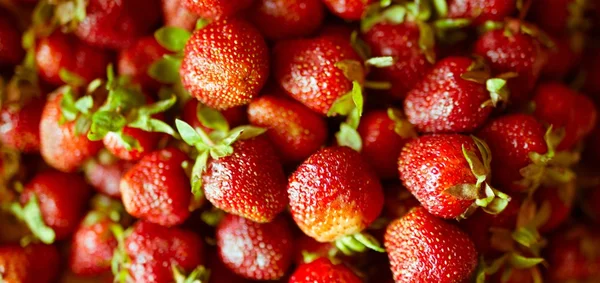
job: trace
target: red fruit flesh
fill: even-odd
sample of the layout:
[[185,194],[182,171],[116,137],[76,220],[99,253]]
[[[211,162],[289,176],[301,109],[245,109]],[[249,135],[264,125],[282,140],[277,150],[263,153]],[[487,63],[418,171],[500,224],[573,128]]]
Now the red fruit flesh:
[[35,98],[23,105],[15,103],[4,103],[0,109],[0,141],[4,146],[24,152],[31,153],[38,152],[40,148],[40,133],[39,129],[42,111],[44,104],[42,99]]
[[463,18],[473,19],[474,24],[480,25],[488,21],[501,21],[510,16],[516,11],[516,0],[447,0],[448,10],[448,17],[456,19]]
[[375,0],[322,0],[325,4],[333,14],[346,20],[360,20],[363,16],[365,12],[368,5]]
[[113,223],[110,219],[105,217],[91,223],[82,222],[77,230],[74,234],[72,239],[69,260],[69,268],[74,274],[84,276],[96,276],[111,271],[111,262],[115,248],[117,248],[117,242],[110,228]]
[[47,283],[54,282],[58,274],[60,261],[58,249],[53,245],[31,244],[25,247],[17,245],[8,245],[0,246],[0,273],[4,282],[11,283]]
[[238,12],[250,6],[253,0],[183,0],[182,2],[185,7],[196,14],[205,19],[212,20],[218,20],[229,17],[234,15]]
[[328,258],[320,258],[312,262],[300,265],[292,275],[288,283],[326,283],[330,282],[341,283],[359,283],[363,281],[347,267],[342,264],[333,264]]
[[321,25],[324,18],[324,8],[321,0],[257,0],[249,12],[250,21],[258,28],[265,37],[272,39],[294,38],[312,35]]
[[166,26],[170,26],[182,28],[190,31],[193,30],[195,26],[198,19],[198,16],[194,14],[184,6],[184,4],[179,0],[161,0],[162,4],[163,16]]
[[133,138],[139,142],[140,148],[127,149],[124,143],[117,133],[113,132],[109,132],[103,139],[103,143],[107,150],[118,158],[125,160],[138,160],[153,150],[156,146],[162,133],[152,132],[148,132],[136,128],[124,127],[121,133]]
[[118,60],[118,71],[119,75],[123,75],[131,77],[133,83],[138,83],[145,89],[158,89],[161,84],[147,74],[148,69],[153,62],[162,58],[162,56],[170,52],[164,48],[158,43],[154,37],[145,37],[140,39],[129,48],[121,50]]

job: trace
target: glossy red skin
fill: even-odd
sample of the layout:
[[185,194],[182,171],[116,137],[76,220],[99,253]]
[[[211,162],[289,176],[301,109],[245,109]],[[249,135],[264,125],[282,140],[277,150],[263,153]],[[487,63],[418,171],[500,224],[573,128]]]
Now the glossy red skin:
[[7,283],[47,283],[54,282],[58,275],[60,261],[58,249],[53,245],[33,244],[23,247],[17,244],[0,246],[0,269],[3,280]]
[[367,227],[378,217],[383,207],[383,192],[377,176],[359,153],[347,147],[335,146],[322,149],[310,156],[289,178],[288,191],[290,210],[295,222],[304,233],[320,242],[330,242],[345,236],[360,232]]
[[324,3],[329,9],[333,14],[345,20],[360,20],[363,16],[365,12],[367,7],[371,3],[376,1],[372,0],[323,0]]
[[475,184],[476,180],[462,151],[463,146],[468,151],[475,152],[480,159],[480,154],[472,138],[468,136],[455,134],[439,134],[419,137],[407,143],[403,149],[398,161],[398,170],[403,184],[421,203],[430,213],[436,216],[449,219],[460,217],[475,200],[462,200],[443,192],[449,188],[461,184]]
[[530,13],[534,22],[547,32],[554,34],[563,34],[569,32],[569,26],[568,21],[570,16],[569,5],[576,1],[572,0],[556,0],[550,1],[538,0],[534,0],[530,10]]
[[384,186],[384,191],[385,201],[383,213],[383,217],[385,217],[388,219],[395,219],[400,218],[409,212],[412,208],[420,206],[419,201],[405,188],[399,184],[393,184]]
[[385,92],[397,99],[404,99],[406,95],[423,77],[432,68],[432,64],[428,62],[422,50],[419,46],[419,42],[420,32],[417,24],[407,21],[401,24],[380,23],[375,25],[364,34],[363,38],[370,48],[373,57],[387,56],[391,56],[397,61],[392,67],[381,68],[373,67],[372,70],[374,76],[377,80],[388,81],[392,84],[392,88]]
[[492,110],[491,106],[482,108],[480,105],[491,98],[484,85],[460,78],[474,61],[467,57],[448,57],[439,61],[433,68],[408,94],[404,102],[404,111],[409,120],[419,132],[436,133],[471,132],[484,124]]
[[216,159],[210,159],[207,165],[205,173],[202,175],[204,192],[207,199],[216,207],[232,214],[241,216],[260,223],[270,222],[287,206],[287,198],[285,194],[286,179],[277,156],[271,144],[265,136],[259,136],[251,139],[236,141],[233,145],[234,151],[232,155]]
[[183,0],[182,2],[183,6],[194,13],[198,15],[202,18],[210,20],[218,20],[232,16],[241,11],[247,8],[252,4],[253,0]]
[[467,280],[476,268],[478,260],[474,244],[467,234],[457,227],[429,214],[424,208],[420,207],[414,209],[403,217],[392,222],[387,229],[384,242],[390,261],[392,271],[396,282],[462,282]]
[[125,248],[126,254],[131,258],[131,264],[128,269],[133,281],[137,282],[160,283],[168,283],[173,282],[173,275],[172,266],[177,266],[183,270],[187,274],[200,265],[204,264],[204,245],[201,238],[194,233],[177,228],[169,228],[148,222],[140,221],[134,225],[131,235],[126,238],[125,243]]
[[248,108],[248,116],[251,123],[256,126],[269,129],[266,134],[284,163],[288,163],[301,162],[322,147],[326,141],[328,135],[327,126],[324,119],[319,115],[300,103],[283,97],[273,96],[264,96],[251,102]]
[[87,182],[98,192],[111,197],[121,199],[120,184],[121,178],[135,163],[127,161],[122,161],[120,160],[110,164],[104,164],[94,161],[87,163],[84,168],[84,172]]
[[566,190],[567,188],[546,187],[542,187],[535,191],[535,198],[539,206],[543,205],[544,201],[549,203],[551,213],[547,222],[538,229],[540,233],[546,234],[559,228],[569,218],[574,201],[574,197],[571,193],[570,199],[562,199],[559,190]]
[[112,56],[106,51],[85,43],[73,36],[57,31],[47,37],[39,39],[36,45],[35,56],[35,62],[38,70],[38,74],[46,81],[55,86],[65,84],[59,75],[61,69],[65,69],[70,72],[76,74],[88,82],[98,78],[104,78],[107,66],[110,62]]
[[491,167],[493,173],[492,178],[493,182],[503,189],[510,192],[521,192],[530,189],[516,183],[523,179],[520,173],[521,169],[531,164],[530,154],[534,152],[544,154],[548,151],[544,137],[546,131],[543,125],[536,120],[533,116],[526,114],[509,114],[489,121],[476,135],[488,144],[492,157]]
[[[542,75],[551,79],[560,80],[573,71],[576,66],[579,66],[582,60],[582,51],[573,49],[571,42],[572,38],[569,36],[555,36],[551,38],[555,45],[555,49],[545,49],[548,58],[542,70]],[[586,56],[586,61],[589,60]]]
[[292,261],[293,246],[293,239],[288,224],[284,218],[280,217],[268,223],[257,223],[247,219],[229,214],[220,222],[216,231],[217,247],[219,256],[228,268],[237,274],[249,279],[258,280],[276,280],[282,277],[286,272]]
[[516,0],[447,0],[448,10],[448,17],[454,19],[465,18],[472,19],[474,24],[478,25],[486,22],[487,21],[502,21],[507,17],[513,15],[516,10]]
[[103,143],[107,150],[118,158],[125,160],[140,160],[142,157],[155,149],[162,133],[154,132],[147,132],[140,129],[128,127],[124,127],[122,131],[126,135],[135,139],[139,142],[141,149],[132,148],[130,150],[125,147],[125,145],[120,139],[115,132],[109,132],[103,139]]
[[91,0],[87,2],[86,11],[86,17],[78,26],[75,33],[79,38],[91,45],[98,47],[113,49],[123,49],[133,44],[136,40],[142,36],[150,33],[160,20],[161,11],[160,6],[160,0]]
[[534,116],[546,123],[553,125],[554,129],[564,128],[565,132],[565,136],[561,143],[557,147],[558,150],[565,150],[573,148],[576,144],[590,134],[596,125],[597,115],[597,111],[592,100],[586,96],[570,89],[567,86],[560,83],[549,82],[541,84],[537,87],[534,96],[534,101],[536,106]]
[[24,50],[21,46],[21,35],[14,24],[11,20],[12,18],[8,13],[3,10],[0,10],[0,67],[5,67],[12,66],[16,65],[20,63],[25,54]]
[[580,224],[568,228],[559,233],[555,233],[549,242],[545,251],[544,257],[549,264],[547,278],[555,282],[559,282],[565,280],[582,280],[594,278],[598,278],[600,274],[598,267],[600,264],[600,259],[596,258],[590,258],[588,254],[597,254],[597,244],[595,245],[596,250],[583,251],[582,241],[585,239],[594,243],[600,242],[600,236],[598,232]]
[[161,0],[164,21],[166,26],[170,26],[182,28],[190,31],[194,29],[197,21],[198,20],[198,16],[194,14],[184,6],[180,0]]
[[156,61],[162,58],[166,54],[171,53],[159,44],[154,37],[148,36],[140,39],[131,46],[120,51],[117,65],[119,75],[123,75],[131,77],[133,83],[138,83],[145,89],[157,89],[160,87],[160,83],[152,78],[147,74],[148,68]]
[[[180,74],[184,87],[189,91],[191,95],[207,106],[220,110],[248,104],[252,98],[256,97],[266,82],[269,72],[269,52],[265,42],[258,30],[244,20],[238,19],[229,19],[213,23],[202,29],[195,31],[186,44]],[[211,50],[220,50],[215,53]]]
[[70,271],[77,275],[84,276],[97,276],[105,273],[110,272],[113,253],[118,244],[116,239],[110,229],[114,223],[109,218],[105,217],[94,223],[88,223],[82,222],[72,237],[68,264]]
[[343,72],[335,66],[336,63],[345,60],[353,60],[363,62],[347,40],[343,40],[338,37],[325,36],[312,39],[304,39],[285,41],[275,46],[274,53],[274,76],[281,88],[285,90],[289,95],[311,109],[324,115],[328,112],[335,100],[342,96],[352,89],[352,82],[345,77]]
[[347,267],[342,264],[334,264],[328,259],[323,257],[315,260],[310,263],[302,264],[295,270],[288,283],[359,283],[363,281]]
[[386,110],[376,110],[363,115],[357,130],[360,135],[363,142],[363,147],[361,152],[366,161],[370,164],[380,178],[385,179],[394,179],[398,178],[397,161],[403,146],[413,138],[410,137],[403,137],[394,131],[395,122],[389,118]]
[[32,180],[27,183],[20,197],[20,203],[24,205],[28,202],[32,195],[36,196],[40,209],[44,223],[56,233],[56,240],[61,240],[67,238],[76,230],[87,205],[87,200],[90,195],[90,189],[83,178],[76,174],[65,173],[56,171],[45,171],[36,175]]
[[324,18],[324,6],[320,0],[257,0],[248,13],[250,21],[257,27],[266,38],[276,40],[288,38],[297,38],[312,35],[321,25]]
[[[202,125],[198,118],[197,114],[197,110],[199,103],[196,99],[190,99],[185,103],[184,108],[182,114],[182,118],[185,122],[189,124],[194,128],[200,128],[207,133],[213,132],[211,131],[213,130]],[[238,126],[247,124],[246,107],[235,107],[220,111],[229,124],[230,128],[234,128]]]
[[187,155],[175,148],[168,148],[150,153],[145,156],[135,165],[124,174],[121,180],[120,187],[124,206],[127,212],[137,218],[168,227],[178,225],[184,222],[190,214],[189,206],[192,195],[189,180],[182,166],[183,161],[188,161]]
[[0,143],[7,147],[27,153],[34,153],[39,151],[40,147],[40,133],[39,128],[42,110],[45,102],[41,99],[35,98],[23,105],[16,103],[4,103],[0,109]]
[[319,242],[312,238],[306,235],[302,234],[294,240],[294,253],[293,260],[296,265],[300,265],[305,263],[303,252],[309,253],[315,255],[319,257],[329,257],[330,254],[336,251],[335,245],[329,242],[323,243]]
[[40,153],[47,164],[54,168],[64,172],[74,172],[88,159],[95,155],[102,147],[102,142],[96,141],[90,141],[85,134],[77,135],[74,128],[75,122],[66,122],[61,125],[59,122],[62,116],[60,108],[60,103],[64,89],[60,88],[54,93],[49,95],[48,99],[44,107],[40,124]]
[[503,29],[499,29],[486,32],[475,42],[474,49],[475,54],[479,55],[486,59],[490,64],[493,75],[499,75],[505,73],[514,72],[519,75],[515,78],[508,79],[508,87],[510,91],[510,102],[517,104],[528,102],[531,92],[535,86],[546,60],[546,58],[539,41],[529,35],[521,33],[514,33],[508,37]]

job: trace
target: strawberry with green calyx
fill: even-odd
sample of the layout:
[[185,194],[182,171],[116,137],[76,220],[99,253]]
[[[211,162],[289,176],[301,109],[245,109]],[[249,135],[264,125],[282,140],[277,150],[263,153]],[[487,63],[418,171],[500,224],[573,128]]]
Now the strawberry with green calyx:
[[203,192],[208,200],[216,207],[232,214],[241,216],[260,223],[269,222],[280,212],[285,208],[286,201],[285,190],[285,178],[281,165],[275,152],[267,138],[259,136],[267,130],[250,126],[240,126],[227,132],[219,131],[214,131],[207,135],[200,127],[195,129],[181,120],[176,120],[176,126],[183,140],[197,150],[197,156],[192,169],[191,175],[192,193],[197,196]]
[[159,29],[154,33],[154,37],[160,46],[171,52],[175,52],[175,54],[164,54],[161,59],[154,61],[148,68],[147,72],[150,77],[164,84],[180,84],[181,80],[179,76],[179,71],[183,57],[183,50],[187,42],[191,36],[191,32],[185,29],[177,27],[167,26]]
[[209,134],[214,130],[225,131],[225,132],[232,128],[243,125],[248,124],[247,111],[245,107],[238,107],[230,108],[226,110],[218,111],[204,105],[203,105],[193,98],[184,103],[183,112],[181,116],[182,120],[189,124],[194,128],[202,128],[205,132]]
[[329,259],[322,257],[310,262],[299,265],[289,279],[289,283],[323,283],[330,282],[357,283],[362,282],[361,278],[356,275],[351,269],[344,265],[339,263],[334,263]]
[[[493,214],[500,213],[507,205],[510,200],[509,196],[493,188],[489,184],[491,155],[487,144],[478,138],[455,134],[437,134],[439,135],[422,136],[414,139],[405,145],[398,160],[398,168],[401,179],[404,185],[421,203],[431,214],[444,218],[466,218],[478,207],[482,207],[484,211]],[[431,172],[438,172],[432,176]]]

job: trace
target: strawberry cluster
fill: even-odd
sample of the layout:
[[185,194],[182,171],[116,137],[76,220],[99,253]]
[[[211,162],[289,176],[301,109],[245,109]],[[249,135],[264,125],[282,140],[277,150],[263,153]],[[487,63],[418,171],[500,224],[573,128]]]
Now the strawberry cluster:
[[0,283],[92,282],[151,283],[288,282],[292,283],[417,282],[598,282],[600,276],[600,185],[600,123],[597,116],[600,94],[600,3],[588,0],[23,0],[0,1]]

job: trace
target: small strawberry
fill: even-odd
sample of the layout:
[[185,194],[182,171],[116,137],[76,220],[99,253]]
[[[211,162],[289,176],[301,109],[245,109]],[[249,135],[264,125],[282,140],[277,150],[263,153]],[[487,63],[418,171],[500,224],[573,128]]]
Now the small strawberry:
[[444,218],[465,218],[478,206],[482,206],[486,212],[496,214],[502,211],[511,198],[489,186],[490,164],[491,158],[489,149],[486,143],[479,139],[457,134],[439,134],[419,137],[407,143],[403,149],[398,161],[398,168],[403,184],[421,203],[431,214]]
[[536,192],[534,196],[540,206],[548,205],[550,213],[547,220],[539,228],[540,233],[547,233],[555,230],[563,224],[568,219],[571,214],[571,209],[574,203],[576,190],[576,185],[572,182],[556,187],[542,187],[538,190]]
[[168,227],[180,224],[189,216],[189,208],[191,197],[191,192],[188,179],[182,165],[188,158],[184,153],[176,149],[162,149],[148,154],[124,174],[121,180],[120,186],[123,202],[127,212],[133,216],[142,219]]
[[379,181],[376,175],[359,153],[347,147],[336,146],[322,149],[315,153],[299,166],[289,179],[288,192],[291,213],[296,223],[303,232],[320,242],[328,242],[337,241],[336,244],[345,254],[356,248],[346,248],[346,243],[357,243],[358,247],[357,251],[365,251],[365,246],[379,251],[381,249],[374,239],[370,239],[361,232],[371,224],[379,215],[383,207],[383,192]]
[[445,0],[443,1],[435,1],[437,10],[442,12],[442,16],[446,16],[450,18],[458,19],[463,18],[472,19],[474,24],[479,25],[484,23],[487,21],[501,21],[510,16],[516,11],[517,6],[516,4],[517,0],[492,0],[488,1],[476,0]]
[[21,46],[21,36],[9,13],[2,8],[0,8],[0,68],[11,67],[20,63],[25,54],[24,50]]
[[321,0],[258,0],[252,7],[248,13],[250,21],[258,28],[265,37],[276,40],[288,38],[294,38],[311,35],[321,26],[324,18],[324,7]]
[[597,268],[600,263],[599,251],[600,243],[600,234],[596,231],[579,224],[567,228],[559,233],[555,233],[548,243],[548,247],[545,251],[545,257],[549,265],[547,278],[553,282],[559,282],[571,280],[583,282],[587,279],[592,280],[588,282],[596,282],[592,279],[598,279],[600,275],[599,269]]
[[189,31],[193,30],[195,26],[198,19],[198,16],[194,14],[184,6],[182,2],[178,0],[161,0],[162,6],[163,16],[166,26],[178,27]]
[[323,146],[327,138],[327,126],[323,118],[298,102],[277,96],[264,96],[251,102],[248,108],[248,116],[251,123],[256,126],[267,128],[267,135],[273,144],[283,162],[300,162],[304,160],[313,153]]
[[597,111],[592,100],[584,95],[577,92],[560,83],[550,82],[541,84],[537,88],[534,95],[535,109],[534,116],[542,121],[551,125],[557,130],[564,129],[564,137],[557,147],[557,150],[566,150],[571,149],[594,129],[597,117]]
[[40,148],[40,133],[39,129],[42,110],[44,106],[43,100],[38,98],[34,98],[23,105],[17,102],[9,103],[3,103],[0,110],[0,141],[3,145],[23,152],[31,153],[38,152]]
[[336,100],[352,90],[354,81],[360,83],[364,82],[364,72],[360,58],[348,41],[337,37],[323,36],[317,38],[286,41],[277,45],[274,50],[274,76],[279,84],[288,94],[314,111],[326,115]]
[[[208,133],[212,132],[214,130],[219,130],[217,126],[217,129],[213,129],[206,126],[206,125],[215,127],[216,125],[211,125],[211,121],[205,119],[204,114],[205,112],[213,110],[203,105],[194,99],[190,99],[185,103],[182,114],[182,119],[194,128],[200,128]],[[245,107],[235,107],[220,111],[227,124],[231,127],[237,127],[248,123],[247,111]]]
[[119,160],[111,156],[105,160],[101,157],[108,155],[100,152],[98,160],[90,160],[85,164],[83,168],[86,179],[87,182],[98,192],[111,197],[121,199],[120,182],[122,177],[135,163],[129,161]]
[[380,110],[369,112],[361,118],[359,126],[357,130],[361,137],[363,145],[361,153],[366,160],[380,177],[386,179],[397,178],[398,175],[397,164],[398,157],[404,145],[411,139],[417,136],[413,126],[403,117],[402,113],[397,110],[391,108],[386,111]]
[[205,19],[212,20],[218,20],[232,16],[233,16],[240,11],[245,9],[251,5],[252,0],[184,0],[182,3],[185,7],[194,13]]
[[320,258],[309,263],[302,264],[295,270],[288,283],[327,283],[331,282],[342,283],[358,283],[363,282],[352,270],[342,264],[335,264],[326,258]]
[[120,51],[118,61],[118,75],[129,76],[134,83],[140,84],[144,89],[157,89],[160,87],[160,83],[150,77],[147,73],[148,69],[152,63],[159,59],[164,55],[170,52],[159,44],[154,37],[143,37],[138,40],[131,46]]
[[360,20],[364,15],[366,11],[369,4],[377,1],[371,0],[322,0],[325,4],[333,14],[345,20]]
[[24,247],[17,245],[4,245],[0,246],[0,280],[7,283],[48,283],[53,282],[57,279],[58,275],[60,259],[58,250],[54,245],[31,244]]
[[232,215],[227,215],[218,225],[216,232],[217,245],[219,256],[228,268],[237,274],[253,280],[276,280],[282,277],[286,272],[291,263],[293,250],[292,248],[293,240],[288,224],[284,218],[280,217],[268,223],[257,223],[241,217]]
[[111,226],[116,224],[109,216],[99,211],[91,211],[84,219],[77,230],[74,234],[72,239],[68,264],[70,269],[74,274],[82,276],[97,276],[110,271],[113,252],[117,247],[118,243],[111,230]]
[[[207,106],[218,109],[225,109],[249,103],[252,98],[256,97],[266,81],[269,71],[269,60],[267,46],[259,32],[251,25],[243,20],[235,19],[230,19],[212,23],[204,28],[194,32],[186,43],[180,70],[180,75],[184,86],[190,93],[194,97]],[[210,51],[216,48],[220,51],[216,53]]]
[[385,236],[385,245],[389,257],[394,278],[396,282],[460,282],[467,281],[477,266],[477,254],[474,244],[468,235],[455,226],[431,215],[424,208],[420,207],[414,209],[403,217],[393,222],[388,226]]

